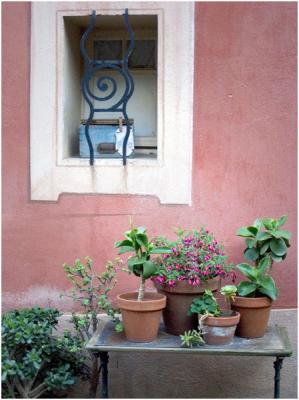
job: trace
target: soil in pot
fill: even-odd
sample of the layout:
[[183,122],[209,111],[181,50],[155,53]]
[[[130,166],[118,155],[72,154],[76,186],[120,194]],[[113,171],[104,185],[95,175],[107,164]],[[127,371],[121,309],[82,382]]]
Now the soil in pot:
[[[204,332],[203,337],[206,343],[210,345],[223,345],[230,344],[233,339],[235,334],[236,328],[240,320],[240,314],[234,311],[231,313],[224,313],[217,317],[207,317],[203,322],[204,328]],[[199,314],[198,318],[202,317]]]
[[267,328],[272,302],[268,297],[259,297],[253,298],[236,296],[234,301],[231,304],[231,309],[240,313],[240,322],[236,330],[236,335],[240,337],[247,338],[256,338],[264,336]]
[[161,285],[154,283],[159,293],[163,293],[167,298],[167,303],[166,307],[163,311],[163,319],[165,327],[165,331],[170,334],[176,335],[180,335],[189,330],[197,329],[198,325],[198,319],[196,313],[188,317],[188,312],[193,299],[197,297],[207,289],[215,291],[220,287],[220,281],[219,277],[216,277],[200,284],[197,286],[192,286],[187,283],[189,282],[183,281],[177,282],[174,287],[169,287],[166,285]]
[[118,306],[121,310],[123,321],[125,334],[128,340],[134,342],[150,342],[156,339],[160,323],[162,311],[166,304],[166,296],[160,293],[152,292],[146,292],[142,301],[137,301],[138,293],[136,292],[129,292],[117,296]]

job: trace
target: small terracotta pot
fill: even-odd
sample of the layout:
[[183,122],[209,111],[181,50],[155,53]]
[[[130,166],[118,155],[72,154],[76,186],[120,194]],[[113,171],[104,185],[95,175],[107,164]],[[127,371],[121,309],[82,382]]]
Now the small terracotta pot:
[[240,322],[238,326],[236,331],[236,335],[245,338],[256,338],[264,336],[267,328],[272,302],[268,297],[260,297],[252,298],[246,297],[236,296],[234,301],[231,302],[231,309],[240,313]]
[[121,310],[123,321],[125,334],[128,340],[134,342],[151,342],[157,337],[161,316],[162,310],[166,305],[166,297],[162,294],[154,292],[146,292],[142,301],[137,301],[138,293],[136,292],[129,292],[117,296],[118,306]]
[[215,291],[220,287],[220,281],[219,277],[216,277],[200,284],[201,285],[195,286],[190,285],[185,281],[180,281],[176,283],[174,287],[169,287],[165,284],[161,285],[154,283],[159,293],[163,293],[167,298],[167,303],[166,307],[163,311],[163,318],[166,332],[174,335],[178,335],[182,334],[186,331],[197,329],[198,323],[197,315],[188,316],[188,312],[193,299],[197,297],[207,289]]
[[[240,315],[238,312],[234,312],[233,315],[227,316],[212,317],[212,316],[207,317],[203,322],[205,332],[203,335],[204,341],[205,339],[206,344],[213,345],[223,345],[231,343],[233,339],[237,326],[240,320]],[[200,318],[200,315],[197,316]]]

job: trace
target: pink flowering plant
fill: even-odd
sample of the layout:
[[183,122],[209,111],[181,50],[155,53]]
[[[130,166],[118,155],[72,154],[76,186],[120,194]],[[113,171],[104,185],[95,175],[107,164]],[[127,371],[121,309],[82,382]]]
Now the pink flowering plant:
[[157,265],[157,270],[152,280],[160,285],[165,284],[173,288],[178,281],[185,281],[192,286],[196,286],[203,282],[216,277],[227,277],[229,269],[226,265],[227,256],[225,254],[223,245],[216,241],[212,233],[211,233],[202,226],[199,231],[195,230],[191,231],[185,231],[181,229],[177,229],[177,239],[174,243],[169,241],[165,238],[157,238],[158,244],[171,247],[172,251],[170,254],[164,254],[155,261]]

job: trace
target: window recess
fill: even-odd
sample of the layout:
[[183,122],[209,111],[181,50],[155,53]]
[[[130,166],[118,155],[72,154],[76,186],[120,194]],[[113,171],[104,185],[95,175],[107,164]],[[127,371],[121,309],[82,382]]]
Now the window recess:
[[[158,15],[131,15],[129,10],[128,19],[135,36],[133,50],[128,60],[128,70],[133,80],[134,90],[127,104],[127,116],[133,120],[134,149],[127,157],[134,158],[141,158],[158,159],[158,132],[157,119],[158,106],[157,102],[158,68]],[[108,110],[94,113],[93,119],[99,122],[90,121],[90,132],[96,132],[94,138],[90,138],[94,158],[109,158],[109,151],[103,153],[98,151],[101,140],[106,140],[110,128],[110,137],[116,138],[120,130],[117,120],[124,115],[120,112],[108,111],[121,97],[125,87],[125,82],[118,72],[108,67],[104,67],[95,73],[89,81],[89,91],[96,96],[90,98],[94,109]],[[84,47],[90,60],[108,61],[112,64],[124,59],[130,45],[129,35],[122,15],[100,15],[95,16],[94,25],[89,34]],[[65,131],[64,148],[62,154],[62,159],[80,157],[87,158],[85,148],[89,146],[85,136],[86,127],[80,120],[88,121],[90,108],[84,97],[80,94],[80,107],[78,103],[76,107],[81,113],[63,113]],[[78,51],[80,41],[90,22],[87,16],[64,16],[63,21],[68,40],[69,52],[64,60],[69,73],[68,81],[72,81],[72,85],[78,86],[78,79],[82,81],[85,69],[82,54]],[[108,79],[115,80],[117,91],[114,96],[106,101],[99,101],[96,97],[102,97],[113,89],[113,82]],[[118,152],[111,148],[110,158],[122,158],[123,151]],[[104,124],[100,122],[108,119],[115,119],[115,123],[100,129]],[[100,92],[98,84],[101,79],[107,90]],[[72,103],[79,101],[73,98]],[[101,139],[101,131],[103,131],[103,138]]]

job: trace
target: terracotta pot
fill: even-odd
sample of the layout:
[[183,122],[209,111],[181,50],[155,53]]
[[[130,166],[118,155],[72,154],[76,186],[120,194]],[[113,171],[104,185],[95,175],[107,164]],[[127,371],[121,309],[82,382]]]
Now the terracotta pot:
[[198,323],[197,315],[188,316],[188,311],[193,300],[201,294],[207,289],[215,291],[219,288],[220,282],[219,276],[197,286],[191,286],[185,281],[178,281],[172,289],[166,285],[161,285],[154,283],[159,293],[163,293],[167,298],[167,303],[166,307],[163,311],[163,318],[166,332],[175,335],[179,335],[189,330],[197,329]]
[[129,292],[117,296],[118,306],[121,310],[123,321],[125,334],[128,340],[134,342],[151,342],[157,337],[162,311],[166,304],[166,297],[162,294],[154,292],[146,292],[142,301],[137,301],[138,293],[136,292]]
[[[233,315],[227,316],[212,317],[207,317],[203,322],[205,334],[204,332],[203,336],[204,340],[205,340],[206,344],[213,345],[223,345],[231,343],[235,334],[236,328],[240,320],[240,315],[238,312],[234,312]],[[200,315],[197,316],[200,318]]]
[[240,322],[238,326],[236,331],[236,335],[245,338],[256,338],[264,336],[267,328],[272,302],[268,297],[261,297],[253,298],[236,296],[234,301],[231,304],[232,310],[240,312]]

